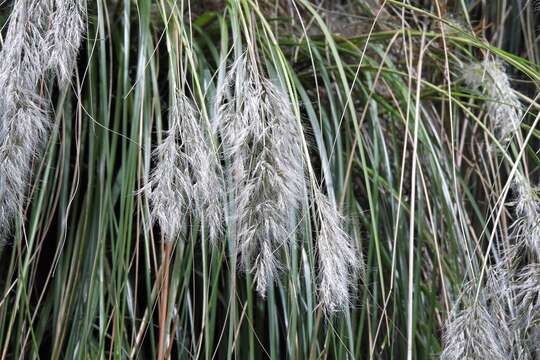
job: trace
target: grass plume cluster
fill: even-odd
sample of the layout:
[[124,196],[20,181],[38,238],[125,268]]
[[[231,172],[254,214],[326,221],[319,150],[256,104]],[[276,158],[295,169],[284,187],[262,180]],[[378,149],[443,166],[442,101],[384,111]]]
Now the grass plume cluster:
[[176,241],[189,214],[198,215],[200,219],[204,219],[209,231],[210,240],[214,243],[222,231],[222,208],[223,188],[217,156],[205,134],[201,121],[199,113],[184,93],[175,94],[169,117],[169,128],[163,141],[154,151],[155,160],[157,164],[152,172],[150,181],[147,187],[151,189],[149,196],[152,207],[152,218],[158,222],[163,233],[165,241]]
[[80,46],[85,30],[87,14],[87,4],[86,0],[54,0],[54,10],[51,18],[47,35],[51,50],[48,60],[48,66],[56,72],[60,84],[64,85],[70,81],[74,67],[75,67]]
[[521,104],[515,91],[510,84],[508,77],[503,69],[503,65],[500,62],[492,60],[485,60],[479,63],[473,63],[464,69],[464,78],[468,85],[473,89],[483,89],[483,93],[487,96],[488,100],[486,104],[487,112],[491,122],[494,131],[501,142],[507,142],[514,133],[519,130],[522,116]]
[[72,13],[72,9],[63,9],[64,1],[58,1],[55,8],[50,1],[18,0],[14,4],[5,40],[0,55],[1,62],[0,69],[0,138],[0,225],[2,238],[8,235],[15,219],[23,217],[23,208],[33,163],[47,139],[48,130],[50,126],[48,98],[41,85],[45,79],[52,60],[58,68],[58,75],[64,83],[70,79],[83,31],[84,5],[80,4],[75,17]]
[[152,218],[159,223],[165,241],[175,241],[179,235],[186,218],[192,200],[193,188],[193,182],[188,171],[188,157],[183,151],[180,143],[181,128],[184,123],[196,123],[197,116],[193,107],[182,94],[173,100],[169,118],[169,128],[163,141],[154,151],[154,156],[157,164],[152,173],[148,187],[152,189],[149,198],[152,208]]
[[[218,92],[218,102],[217,123],[223,138],[223,149],[229,165],[227,171],[231,179],[235,210],[232,216],[235,226],[235,246],[240,257],[244,270],[254,273],[257,284],[257,291],[264,297],[267,288],[277,274],[279,253],[287,249],[294,238],[294,216],[305,189],[304,173],[300,140],[301,133],[287,101],[287,96],[279,91],[274,84],[260,76],[253,60],[242,55],[232,66],[225,82]],[[226,100],[227,93],[232,95]]]
[[[486,269],[487,279],[483,285],[484,269],[478,281],[465,290],[464,297],[469,304],[458,310],[449,318],[445,329],[443,359],[484,358],[509,359],[534,359],[539,348],[538,340],[531,337],[537,335],[539,325],[537,311],[532,309],[539,304],[540,274],[537,270],[538,253],[538,227],[540,205],[534,189],[525,175],[518,172],[511,186],[515,195],[515,219],[506,241],[498,245],[502,251],[500,259]],[[506,74],[501,69],[500,62],[485,62],[473,65],[465,72],[467,84],[475,89],[482,87],[490,98],[486,106],[491,124],[501,143],[507,143],[512,137],[521,138],[520,126],[522,114],[520,102]],[[488,77],[479,77],[482,68]]]
[[[303,196],[307,192],[306,169],[302,144],[303,134],[293,114],[287,95],[269,80],[262,77],[256,63],[246,55],[242,55],[232,66],[222,87],[218,91],[217,124],[222,134],[224,151],[229,164],[227,171],[233,184],[234,212],[233,219],[236,236],[235,246],[245,271],[254,273],[258,293],[264,297],[268,286],[278,274],[280,253],[288,250],[295,239],[298,226],[296,215]],[[350,304],[349,290],[354,286],[361,258],[344,229],[342,215],[316,187],[312,201],[315,206],[320,229],[316,239],[319,259],[319,296],[322,307],[328,312],[346,309]]]
[[351,305],[351,290],[355,288],[355,284],[358,274],[362,269],[363,260],[354,247],[352,241],[347,233],[343,229],[343,217],[325,195],[321,193],[319,189],[315,189],[314,202],[317,208],[317,216],[320,220],[320,227],[317,239],[319,262],[319,290],[320,302],[325,310],[331,312],[344,309]]
[[15,0],[0,4],[0,236],[0,358],[153,359],[509,359],[530,360],[540,357],[539,193],[540,133],[538,14],[533,2],[500,1],[206,0],[202,1],[60,0]]

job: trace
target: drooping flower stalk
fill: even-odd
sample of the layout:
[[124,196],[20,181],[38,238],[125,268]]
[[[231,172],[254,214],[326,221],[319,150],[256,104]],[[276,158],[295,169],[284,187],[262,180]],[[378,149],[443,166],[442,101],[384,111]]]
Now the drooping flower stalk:
[[515,310],[514,329],[520,336],[520,344],[522,348],[522,353],[529,355],[531,359],[536,358],[540,355],[540,266],[537,262],[526,266],[517,273],[512,288],[514,296]]
[[53,0],[17,0],[14,5],[3,47],[0,56],[0,235],[3,240],[10,232],[14,219],[21,215],[30,176],[33,159],[42,149],[46,141],[49,127],[48,103],[39,84],[52,64],[57,68],[59,77],[63,82],[70,76],[74,63],[82,34],[86,8],[86,1],[57,0],[53,6]]
[[503,360],[512,359],[511,355],[511,334],[509,329],[503,326],[493,318],[489,310],[481,305],[476,305],[465,309],[451,316],[443,336],[444,349],[440,357],[441,360],[479,359],[490,359]]
[[220,130],[223,143],[224,152],[229,164],[228,173],[232,180],[235,205],[234,223],[236,230],[236,248],[241,260],[241,266],[246,271],[254,273],[258,291],[263,297],[279,267],[277,254],[282,248],[286,248],[293,237],[291,222],[291,216],[298,207],[305,184],[302,150],[300,140],[301,133],[293,114],[287,97],[273,83],[259,75],[257,68],[247,56],[241,56],[232,66],[223,86],[218,90],[217,101],[217,125]]
[[[464,359],[509,359],[514,360],[535,359],[540,350],[540,287],[540,272],[537,262],[522,266],[530,258],[526,229],[516,230],[514,237],[516,241],[503,255],[503,259],[487,270],[488,280],[480,289],[477,299],[474,295],[477,291],[477,285],[467,287],[463,296],[465,305],[461,310],[454,310],[446,324],[443,339],[444,347],[440,358],[445,360]],[[525,216],[526,212],[519,207],[532,205],[526,203],[532,199],[524,199],[525,203],[519,203],[518,212]],[[519,222],[513,226],[522,227]]]
[[447,321],[443,338],[444,347],[440,360],[475,359],[491,358],[496,359],[515,359],[514,354],[519,354],[519,334],[515,333],[513,326],[513,302],[509,274],[505,267],[501,264],[488,270],[487,280],[476,298],[477,284],[473,281],[466,286],[460,302],[462,304],[461,309],[455,308]]
[[350,304],[350,291],[354,288],[356,278],[359,271],[362,267],[362,261],[351,239],[343,228],[343,218],[339,211],[319,189],[314,189],[314,200],[317,216],[319,220],[319,227],[317,239],[319,270],[319,298],[320,304],[326,312],[331,313],[337,311],[346,309]]

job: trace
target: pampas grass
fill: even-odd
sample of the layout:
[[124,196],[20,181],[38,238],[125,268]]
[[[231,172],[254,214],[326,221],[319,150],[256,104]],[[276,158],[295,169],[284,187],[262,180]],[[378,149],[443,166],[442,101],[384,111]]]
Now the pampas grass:
[[182,155],[187,163],[191,179],[193,198],[196,212],[201,220],[202,218],[209,231],[209,237],[211,244],[216,245],[218,239],[222,233],[224,186],[222,180],[222,171],[217,154],[212,144],[213,131],[203,123],[199,113],[185,95],[178,95],[177,100],[177,105],[181,119],[181,123],[179,127],[179,134],[182,145],[181,146]]
[[512,287],[512,291],[514,295],[514,305],[513,309],[515,313],[514,325],[516,334],[519,334],[522,353],[528,354],[532,360],[540,353],[540,339],[538,336],[540,333],[540,265],[536,263],[525,266],[516,276]]
[[[295,234],[290,220],[298,208],[300,200],[306,186],[304,173],[305,165],[300,139],[302,135],[287,100],[287,95],[283,93],[270,81],[261,77],[256,67],[247,56],[243,55],[232,66],[224,84],[218,93],[217,125],[221,132],[225,154],[229,164],[228,173],[232,179],[235,204],[236,247],[244,270],[254,274],[258,293],[264,297],[268,286],[274,279],[280,266],[278,253],[287,249]],[[319,297],[322,308],[329,313],[346,309],[350,304],[350,289],[354,287],[354,281],[361,264],[361,260],[343,226],[343,217],[320,190],[315,189],[313,201],[319,222],[317,242],[319,262]]]
[[[488,283],[479,290],[480,299],[475,299],[470,306],[451,316],[445,326],[444,349],[440,359],[457,359],[466,358],[481,359],[485,358],[508,359],[532,359],[540,344],[538,339],[531,339],[531,335],[538,331],[538,314],[540,283],[540,279],[536,264],[528,265],[523,269],[522,263],[531,259],[539,260],[540,248],[538,244],[540,207],[537,196],[537,191],[523,174],[518,173],[511,187],[516,194],[515,205],[516,219],[512,225],[513,231],[510,237],[510,248],[503,251],[503,258],[488,271]],[[499,62],[486,60],[482,64],[469,65],[464,74],[467,84],[475,89],[482,88],[489,98],[487,105],[488,114],[500,142],[507,143],[513,135],[519,132],[522,114],[521,107],[517,96]],[[529,257],[532,252],[535,256]]]
[[[444,359],[536,359],[538,348],[538,239],[540,106],[536,92],[540,81],[537,24],[530,2],[442,1],[336,1],[163,1],[11,0],[0,6],[2,26],[0,76],[0,222],[6,241],[0,243],[0,358],[165,359],[169,358],[280,359],[431,359],[441,354]],[[336,26],[335,6],[349,10],[348,27]],[[486,140],[495,144],[496,151],[486,151]]]
[[444,335],[443,341],[445,345],[440,357],[441,360],[480,359],[506,360],[511,359],[511,334],[509,329],[495,319],[484,306],[476,305],[451,316]]
[[155,149],[154,154],[157,164],[152,173],[147,189],[150,189],[149,198],[152,208],[152,220],[158,222],[166,241],[174,241],[178,236],[188,214],[197,214],[208,225],[210,241],[214,245],[222,231],[222,209],[223,187],[220,175],[220,166],[210,141],[205,137],[201,123],[200,114],[184,93],[179,93],[174,98],[169,117],[169,129],[163,142]]
[[32,162],[41,151],[46,141],[49,127],[48,102],[45,98],[42,89],[38,89],[39,82],[43,79],[52,61],[58,70],[58,77],[64,83],[71,75],[82,35],[86,8],[86,2],[56,1],[56,7],[53,12],[53,5],[50,1],[20,0],[15,2],[3,48],[0,57],[0,201],[0,226],[3,239],[9,234],[13,221],[17,216],[22,217],[22,208],[31,174]]
[[76,63],[78,51],[80,46],[85,29],[87,14],[86,0],[54,0],[55,9],[53,14],[51,28],[48,34],[48,40],[52,45],[52,49],[49,60],[48,66],[55,70],[59,83],[63,85],[69,81]]
[[31,172],[32,162],[43,147],[49,125],[47,112],[48,106],[47,102],[37,89],[39,81],[45,73],[50,49],[46,34],[50,7],[47,1],[20,0],[15,3],[3,48],[0,57],[0,226],[3,240],[9,235],[14,219],[22,216],[22,209]]
[[496,359],[515,359],[514,354],[520,353],[519,348],[520,344],[513,325],[514,314],[510,313],[513,309],[513,298],[510,289],[510,282],[509,273],[505,267],[501,265],[489,269],[486,282],[477,295],[477,285],[474,281],[466,285],[460,301],[461,307],[457,304],[447,320],[443,337],[444,348],[440,360],[475,359],[491,358]]
[[519,242],[523,242],[527,250],[535,255],[537,261],[540,260],[540,205],[538,197],[538,189],[532,186],[526,177],[518,173],[513,185],[513,189],[516,194],[515,202],[517,219],[513,225],[514,229],[513,238]]
[[355,248],[352,240],[344,230],[343,225],[344,219],[337,209],[319,189],[314,189],[314,203],[319,221],[319,227],[317,239],[319,270],[319,301],[323,309],[328,313],[347,309],[351,303],[351,289],[355,289],[355,281],[359,272],[362,268],[362,260]]
[[183,117],[195,117],[194,110],[186,101],[175,98],[169,113],[169,129],[164,140],[154,151],[154,157],[157,164],[153,170],[147,188],[151,190],[148,196],[152,208],[151,217],[153,222],[157,221],[159,225],[165,241],[172,242],[176,240],[181,230],[191,202],[192,182],[187,170],[187,160],[179,143],[180,128]]
[[231,177],[235,206],[236,247],[244,270],[255,274],[258,292],[264,297],[267,287],[275,276],[279,267],[277,256],[279,251],[287,249],[288,245],[294,238],[290,219],[298,207],[305,185],[302,153],[300,139],[301,133],[284,94],[271,82],[261,77],[252,59],[242,55],[232,66],[225,82],[219,91],[218,98],[217,124],[222,136],[225,155],[229,164],[228,173]]
[[537,336],[540,324],[539,310],[540,306],[540,274],[537,263],[523,265],[523,263],[537,258],[537,216],[538,204],[532,188],[523,176],[519,175],[514,185],[517,194],[516,207],[518,218],[513,225],[515,229],[511,237],[513,241],[510,248],[503,252],[503,257],[494,266],[487,270],[489,279],[484,286],[479,289],[479,298],[475,300],[476,286],[469,286],[464,295],[467,305],[462,311],[455,310],[449,318],[445,327],[444,339],[444,349],[440,359],[481,359],[488,358],[521,360],[526,359],[533,359],[540,346]]
[[523,114],[520,103],[515,91],[510,84],[508,77],[504,70],[501,62],[487,59],[480,63],[473,63],[465,67],[463,71],[463,77],[468,86],[472,89],[480,89],[488,98],[486,105],[489,118],[499,140],[503,143],[508,142],[513,134],[519,130]]

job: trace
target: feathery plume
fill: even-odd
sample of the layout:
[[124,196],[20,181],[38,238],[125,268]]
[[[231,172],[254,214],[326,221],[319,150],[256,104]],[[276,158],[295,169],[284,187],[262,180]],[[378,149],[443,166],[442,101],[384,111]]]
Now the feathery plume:
[[235,200],[235,216],[237,252],[241,259],[241,265],[245,271],[254,272],[259,294],[264,297],[267,286],[271,283],[279,266],[276,254],[280,248],[286,246],[291,236],[290,218],[298,206],[304,187],[304,172],[300,139],[301,133],[286,96],[271,82],[258,75],[257,68],[245,56],[241,56],[233,65],[217,95],[217,125],[221,133],[225,155],[230,165],[228,171],[232,181]]
[[191,182],[193,186],[195,205],[197,213],[200,218],[205,220],[205,223],[209,230],[209,237],[211,244],[215,245],[219,236],[222,232],[222,200],[224,196],[222,179],[220,175],[221,169],[217,155],[213,148],[211,138],[207,140],[204,129],[201,125],[201,119],[198,113],[187,97],[183,94],[178,94],[177,99],[178,108],[183,115],[181,125],[179,129],[182,146],[182,152],[189,165],[190,170]]
[[76,63],[77,55],[85,29],[87,14],[86,0],[54,0],[55,8],[51,25],[51,29],[48,34],[49,41],[52,45],[51,55],[49,61],[49,68],[54,69],[57,75],[59,83],[62,85],[69,81]]
[[5,239],[11,230],[13,219],[21,213],[31,172],[32,159],[42,148],[48,128],[48,118],[44,102],[37,96],[24,95],[20,94],[15,101],[15,105],[3,113],[2,117],[4,121],[0,129],[0,138],[2,139],[0,147],[0,216],[1,238]]
[[502,262],[488,270],[485,285],[481,288],[476,300],[477,285],[474,281],[466,285],[461,302],[464,306],[460,309],[456,306],[446,323],[443,338],[444,348],[440,358],[444,360],[463,359],[482,359],[486,358],[522,360],[523,349],[520,334],[515,331],[514,324],[514,299],[511,287],[511,278],[512,272],[508,271],[506,264]]
[[444,349],[440,357],[441,360],[482,359],[505,360],[511,359],[511,341],[512,335],[510,329],[505,324],[498,321],[492,315],[483,305],[478,304],[460,311],[451,315],[447,323],[443,337]]
[[526,353],[530,354],[530,359],[534,358],[534,354],[540,353],[540,339],[538,336],[540,332],[540,265],[536,264],[531,264],[524,267],[517,275],[512,287],[515,301],[515,317],[514,324],[515,332],[521,335],[521,344],[523,349],[526,349]]
[[511,86],[507,74],[503,71],[503,66],[499,61],[486,60],[481,63],[473,63],[465,68],[463,76],[467,85],[474,89],[483,89],[483,93],[490,99],[487,103],[487,111],[493,127],[498,137],[501,142],[507,142],[514,132],[518,131],[520,126],[522,115],[521,105],[515,91]]
[[15,3],[2,50],[0,55],[0,235],[2,239],[9,235],[15,217],[21,213],[31,172],[32,159],[43,147],[49,124],[47,113],[47,103],[43,97],[37,94],[37,87],[46,70],[46,65],[50,48],[46,38],[46,33],[51,9],[49,1],[20,0]]
[[463,297],[468,305],[462,310],[455,310],[447,321],[443,337],[444,349],[440,359],[446,360],[457,359],[482,359],[486,358],[524,360],[533,359],[535,354],[540,348],[536,335],[540,329],[539,325],[540,315],[539,309],[540,273],[537,265],[529,265],[517,273],[514,264],[506,263],[517,259],[515,246],[506,258],[488,271],[486,285],[480,289],[478,302],[474,302],[474,296],[477,287],[472,283],[467,286]]
[[535,254],[537,260],[540,259],[540,204],[538,200],[538,189],[532,186],[528,180],[522,175],[518,173],[513,184],[513,189],[517,195],[515,199],[517,219],[512,226],[514,229],[512,237],[518,241],[518,247],[523,243],[527,249]]
[[478,299],[475,298],[477,287],[476,281],[471,282],[465,286],[462,302],[465,306],[460,310],[456,307],[447,321],[443,338],[444,349],[441,355],[441,360],[468,359],[483,359],[487,358],[498,359],[513,359],[512,355],[516,350],[512,325],[512,317],[509,313],[513,306],[513,301],[509,286],[509,274],[504,266],[500,265],[488,270],[485,286],[480,291]]
[[157,164],[151,175],[147,188],[151,190],[149,194],[149,199],[152,209],[151,215],[152,221],[158,221],[165,240],[171,242],[175,240],[179,234],[190,203],[191,185],[191,180],[187,171],[187,161],[178,143],[180,124],[183,113],[178,103],[174,101],[171,108],[169,116],[169,129],[163,142],[154,150],[154,154]]
[[152,207],[152,219],[158,221],[166,241],[174,241],[178,235],[185,217],[191,210],[192,204],[199,217],[204,218],[209,230],[210,239],[213,244],[221,232],[223,187],[219,172],[220,166],[217,156],[204,136],[200,123],[200,115],[188,98],[182,93],[177,93],[174,99],[169,118],[169,129],[163,143],[156,148],[155,153],[157,164],[151,175],[150,181],[147,187],[151,189],[149,196]]
[[319,296],[321,306],[329,313],[345,309],[350,305],[350,291],[354,286],[356,276],[362,268],[362,261],[353,244],[352,240],[343,229],[343,218],[335,206],[331,204],[328,198],[318,188],[314,188],[314,202],[317,210],[317,216],[320,220],[319,225],[319,231],[317,239],[319,268]]
[[[534,352],[538,350],[538,341],[531,341],[531,335],[538,331],[538,318],[539,300],[540,283],[536,269],[537,265],[530,265],[520,271],[523,251],[531,252],[540,258],[539,232],[538,223],[540,208],[535,190],[523,175],[518,173],[512,187],[516,195],[515,208],[518,218],[512,226],[513,230],[512,238],[516,240],[503,254],[503,259],[489,270],[486,284],[480,291],[478,301],[451,316],[448,320],[443,339],[445,347],[440,359],[482,359],[486,358],[523,360],[534,358]],[[522,114],[521,106],[518,98],[499,62],[486,60],[481,64],[474,64],[465,69],[464,77],[467,84],[475,89],[482,88],[485,95],[492,100],[487,104],[488,115],[500,141],[508,142],[513,134],[519,131]],[[470,287],[466,292],[466,297],[470,299],[473,292]]]
[[50,45],[47,39],[47,33],[51,11],[51,5],[49,0],[17,0],[14,5],[1,54],[2,61],[0,65],[0,80],[4,86],[2,91],[9,95],[16,96],[13,90],[23,90],[27,92],[34,92],[45,71],[50,52]]

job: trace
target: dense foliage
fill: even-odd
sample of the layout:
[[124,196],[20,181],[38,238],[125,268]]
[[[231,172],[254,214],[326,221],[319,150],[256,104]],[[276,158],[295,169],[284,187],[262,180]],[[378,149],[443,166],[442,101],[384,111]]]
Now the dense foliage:
[[[446,358],[532,358],[539,345],[540,234],[536,228],[538,149],[539,18],[533,1],[413,0],[153,0],[53,0],[52,10],[61,15],[42,22],[32,19],[32,8],[49,0],[17,0],[0,5],[4,25],[0,70],[0,222],[3,245],[0,249],[0,353],[2,358],[113,358],[364,359],[430,359],[444,352]],[[27,15],[36,28],[27,33],[49,35],[38,38],[59,51],[42,49],[40,43],[11,29]],[[87,16],[73,22],[63,3],[87,7]],[[466,320],[489,318],[477,331]],[[84,33],[77,56],[75,37],[83,23]],[[494,348],[478,353],[487,337]],[[493,305],[496,297],[509,300],[499,308]],[[19,82],[12,79],[14,73],[27,76]]]

